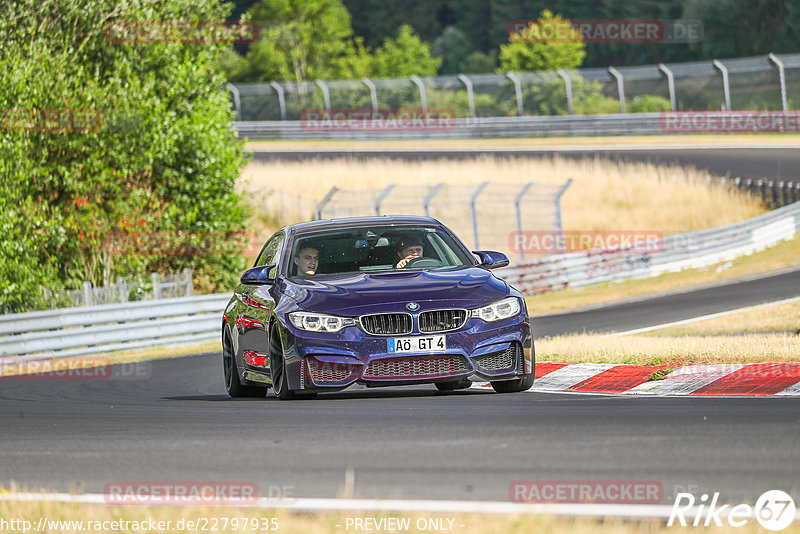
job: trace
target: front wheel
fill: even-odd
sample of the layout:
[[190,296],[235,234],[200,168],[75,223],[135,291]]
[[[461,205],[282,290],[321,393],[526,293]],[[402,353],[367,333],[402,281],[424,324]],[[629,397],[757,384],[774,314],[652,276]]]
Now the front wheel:
[[535,355],[532,347],[532,363],[531,373],[526,374],[523,376],[515,379],[502,381],[492,381],[490,382],[493,389],[498,393],[512,393],[526,391],[532,387],[535,374]]
[[443,392],[469,388],[472,384],[471,380],[465,379],[461,379],[459,380],[450,381],[442,382],[436,382],[435,385],[438,390]]
[[226,390],[229,396],[233,398],[250,397],[264,397],[266,393],[267,389],[262,387],[252,386],[245,386],[241,384],[238,372],[238,368],[232,346],[232,342],[230,333],[226,324],[223,333],[223,368]]
[[283,348],[278,332],[274,328],[270,337],[270,365],[273,385],[273,389],[277,397],[281,400],[306,399],[312,399],[316,397],[316,392],[295,392],[290,390],[288,384],[288,380],[286,376],[285,363]]

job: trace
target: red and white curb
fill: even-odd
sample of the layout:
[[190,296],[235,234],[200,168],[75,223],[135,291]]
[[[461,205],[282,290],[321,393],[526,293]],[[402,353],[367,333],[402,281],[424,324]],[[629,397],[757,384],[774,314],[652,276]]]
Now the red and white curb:
[[[537,362],[534,383],[531,392],[576,392],[633,395],[649,395],[672,396],[676,395],[715,396],[741,395],[746,396],[800,396],[800,363],[770,363],[691,365],[674,368],[662,379],[653,379],[654,373],[673,367],[668,365],[644,366],[625,364]],[[476,384],[472,386],[481,389],[488,388],[490,384]]]

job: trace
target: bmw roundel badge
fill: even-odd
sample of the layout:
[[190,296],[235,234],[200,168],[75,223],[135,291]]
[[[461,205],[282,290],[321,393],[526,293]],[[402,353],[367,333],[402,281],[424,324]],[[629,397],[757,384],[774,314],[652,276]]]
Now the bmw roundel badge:
[[418,303],[412,302],[410,302],[406,304],[407,309],[411,311],[416,311],[420,307]]

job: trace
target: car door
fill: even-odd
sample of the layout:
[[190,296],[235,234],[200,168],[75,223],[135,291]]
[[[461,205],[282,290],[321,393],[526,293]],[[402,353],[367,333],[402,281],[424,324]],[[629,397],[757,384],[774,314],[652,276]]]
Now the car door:
[[[269,368],[268,345],[268,339],[267,330],[270,317],[275,306],[275,300],[271,293],[272,285],[239,284],[234,293],[236,300],[236,316],[234,328],[234,337],[238,340],[237,347],[237,356],[244,364],[243,368],[263,372]],[[255,266],[273,265],[279,263],[283,247],[285,236],[283,232],[278,232],[270,238],[257,259]],[[277,271],[277,267],[272,270],[271,277],[274,278]]]

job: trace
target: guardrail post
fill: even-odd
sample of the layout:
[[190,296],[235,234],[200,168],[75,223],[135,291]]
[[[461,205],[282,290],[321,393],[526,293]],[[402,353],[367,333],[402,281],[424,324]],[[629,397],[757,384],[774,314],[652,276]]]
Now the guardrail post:
[[763,179],[759,179],[758,182],[758,186],[760,190],[760,195],[763,203],[766,204],[767,200],[766,196],[766,192],[765,183]]
[[83,298],[85,306],[93,306],[93,301],[92,286],[90,282],[84,280],[83,285]]
[[562,217],[561,212],[560,199],[563,194],[572,183],[574,179],[569,178],[567,182],[560,187],[554,198],[554,210],[553,231],[556,237],[553,241],[553,252],[555,252],[555,248],[556,242],[561,242],[562,240],[557,238],[563,232]]
[[660,63],[658,66],[659,70],[666,75],[668,83],[668,87],[670,98],[671,110],[676,112],[676,100],[675,89],[674,76],[671,70],[664,64]]
[[118,280],[118,287],[120,302],[125,303],[123,302],[128,302],[129,298],[129,292],[127,282],[125,278],[120,277]]
[[230,83],[226,83],[226,86],[233,96],[234,106],[236,113],[236,121],[242,121],[241,115],[241,111],[240,96],[239,90],[234,85]]
[[572,90],[571,79],[568,74],[564,69],[557,69],[557,72],[565,82],[565,87],[567,100],[568,114],[573,116],[573,97]]
[[423,111],[423,115],[426,121],[428,117],[428,111],[427,104],[426,91],[424,83],[418,76],[412,75],[410,78],[411,81],[417,85],[419,91],[420,99],[421,106]]
[[490,182],[486,181],[481,183],[478,187],[473,193],[470,199],[470,207],[472,220],[473,230],[475,245],[475,249],[479,249],[479,238],[478,229],[476,208],[475,206],[476,200],[480,194]]
[[322,200],[316,207],[316,219],[318,220],[322,218],[322,212],[327,204],[338,190],[339,189],[334,185]]
[[286,108],[284,91],[283,87],[273,80],[269,85],[276,91],[278,95],[281,118],[281,121],[286,121]]
[[380,206],[382,202],[395,186],[395,184],[391,184],[380,194],[379,194],[375,201],[375,212],[377,216],[381,216],[380,210]]
[[160,299],[161,294],[161,290],[159,277],[158,273],[151,273],[151,278],[153,289],[154,300]]
[[712,63],[721,73],[723,82],[723,88],[726,111],[731,111],[730,95],[729,80],[728,71],[726,67],[718,60],[714,59]]
[[439,182],[438,184],[434,185],[430,191],[426,196],[423,201],[423,205],[425,216],[429,216],[429,205],[434,196],[435,196],[444,184]]
[[[534,184],[533,182],[527,182],[520,191],[515,198],[515,206],[516,216],[517,230],[520,236],[522,234],[521,209],[520,205],[522,199],[527,192]],[[519,250],[520,261],[524,261],[524,246]]]
[[185,286],[185,296],[193,296],[193,289],[192,268],[185,268],[183,272],[184,276]]
[[769,183],[770,190],[771,196],[772,207],[777,207],[777,197],[776,186],[775,181],[770,180]]
[[329,90],[326,84],[321,80],[318,79],[315,81],[316,85],[320,87],[323,93],[324,104],[328,115],[329,120],[331,117],[331,104]]
[[521,82],[519,78],[515,73],[511,72],[507,72],[506,75],[514,84],[515,88],[515,94],[518,111],[518,116],[523,116],[524,112],[522,95],[521,88]]
[[615,78],[617,82],[620,105],[620,113],[626,113],[625,97],[624,84],[624,80],[622,74],[616,69],[612,66],[609,66],[608,69],[609,73]]
[[373,113],[377,112],[378,108],[377,99],[376,88],[374,84],[371,80],[364,76],[361,81],[367,86],[370,92],[370,96],[372,105]]
[[466,75],[462,74],[458,74],[458,79],[462,81],[466,87],[467,91],[469,109],[471,118],[476,118],[474,99],[473,88],[472,82]]
[[784,64],[774,53],[770,52],[768,55],[769,60],[777,66],[779,75],[782,109],[784,112],[788,111],[787,96],[786,90],[785,73]]

